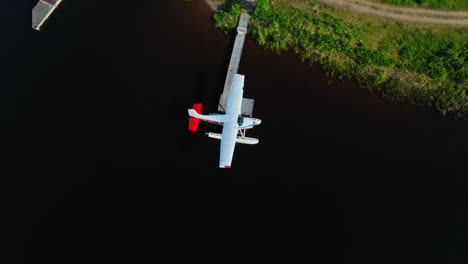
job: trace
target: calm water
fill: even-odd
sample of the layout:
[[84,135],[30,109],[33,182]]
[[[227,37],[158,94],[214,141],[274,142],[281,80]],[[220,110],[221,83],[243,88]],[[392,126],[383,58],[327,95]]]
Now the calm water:
[[211,124],[201,124],[197,134],[187,132],[187,109],[195,102],[203,102],[203,113],[215,112],[223,85],[234,37],[214,29],[209,8],[201,1],[164,0],[156,1],[90,1],[65,0],[40,33],[26,27],[19,43],[7,43],[3,57],[2,106],[6,136],[2,146],[10,173],[24,179],[25,205],[18,210],[28,213],[21,221],[26,260],[43,263],[60,262],[134,263],[143,261],[154,262],[169,258],[165,263],[181,263],[183,258],[221,263],[232,260],[238,263],[282,260],[286,263],[467,263],[468,231],[466,168],[468,153],[468,123],[446,119],[433,111],[412,106],[388,104],[358,87],[353,80],[337,81],[329,88],[329,79],[320,67],[301,64],[292,54],[277,55],[264,51],[247,38],[239,71],[246,75],[245,96],[255,99],[254,115],[264,122],[248,135],[260,138],[258,146],[237,145],[232,170],[218,170],[219,142],[203,135],[206,131],[220,132],[221,128]]

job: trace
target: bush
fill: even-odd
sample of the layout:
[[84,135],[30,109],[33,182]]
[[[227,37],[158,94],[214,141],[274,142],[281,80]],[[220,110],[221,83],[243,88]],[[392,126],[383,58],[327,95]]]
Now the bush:
[[400,41],[402,47],[399,54],[403,59],[407,59],[405,63],[400,63],[398,67],[407,69],[414,72],[423,73],[437,80],[444,80],[448,78],[458,83],[462,83],[467,82],[468,76],[468,42],[456,42],[434,34],[430,32],[424,32],[420,30],[415,30],[404,36]]
[[226,32],[236,27],[238,23],[238,22],[241,12],[242,9],[238,0],[236,1],[230,1],[225,4],[226,5],[225,10],[223,10],[216,12],[213,16],[213,18],[215,22],[215,26],[222,29]]
[[270,13],[270,0],[257,0],[256,3],[256,7],[254,13],[254,17],[258,19],[258,18],[262,18],[267,17]]

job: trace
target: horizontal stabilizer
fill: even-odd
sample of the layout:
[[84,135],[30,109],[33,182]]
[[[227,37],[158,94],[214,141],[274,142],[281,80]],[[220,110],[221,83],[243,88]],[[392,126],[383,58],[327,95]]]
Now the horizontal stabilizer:
[[[200,119],[196,117],[190,116],[189,119],[189,130],[192,131],[196,132],[200,121]],[[196,111],[196,113],[200,114],[201,112],[201,108],[202,104],[198,103],[196,104],[194,104],[192,109]]]

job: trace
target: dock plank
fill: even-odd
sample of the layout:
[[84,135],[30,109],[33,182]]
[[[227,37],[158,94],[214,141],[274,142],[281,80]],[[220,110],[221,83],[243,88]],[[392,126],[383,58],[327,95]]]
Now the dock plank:
[[32,10],[32,27],[37,30],[40,30],[40,28],[43,24],[54,11],[59,4],[60,4],[62,0],[40,0],[34,7]]
[[[237,33],[227,73],[224,87],[223,92],[220,97],[220,99],[218,107],[218,111],[225,112],[227,101],[235,74],[237,74],[241,58],[246,35],[249,17],[248,13],[242,13],[239,19],[239,23],[237,29]],[[253,99],[243,98],[241,113],[243,115],[252,116],[254,100]]]

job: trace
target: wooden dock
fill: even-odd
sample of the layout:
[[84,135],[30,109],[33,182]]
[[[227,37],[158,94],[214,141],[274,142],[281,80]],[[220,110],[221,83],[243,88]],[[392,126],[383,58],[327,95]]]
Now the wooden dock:
[[32,27],[37,30],[40,30],[40,28],[43,24],[53,12],[58,5],[59,5],[62,0],[40,0],[34,7],[32,10]]
[[[237,74],[239,66],[245,39],[247,32],[247,28],[249,17],[248,13],[242,13],[239,20],[239,24],[237,28],[237,34],[234,45],[231,57],[224,87],[223,92],[221,95],[218,107],[218,111],[225,112],[227,101],[235,74]],[[247,116],[252,116],[253,109],[254,103],[254,99],[243,98],[242,105],[241,114]]]

